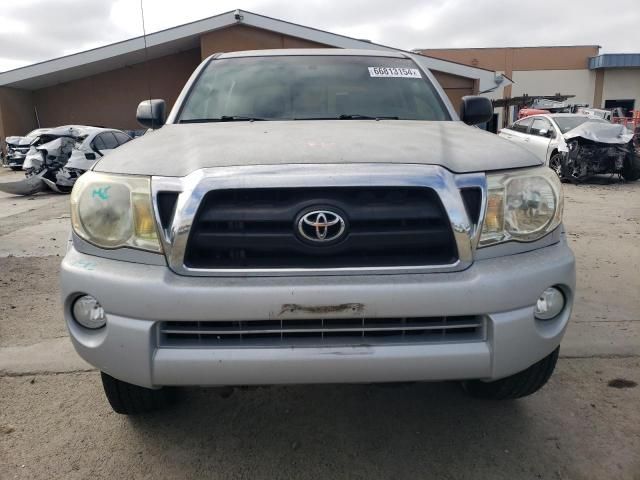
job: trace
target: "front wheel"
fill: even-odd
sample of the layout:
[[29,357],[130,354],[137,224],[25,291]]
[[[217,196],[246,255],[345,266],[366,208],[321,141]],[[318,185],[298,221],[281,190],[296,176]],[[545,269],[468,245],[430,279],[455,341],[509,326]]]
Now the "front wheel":
[[10,166],[10,169],[13,171],[20,171],[22,170],[22,166]]
[[635,181],[640,179],[640,154],[634,154],[632,150],[631,154],[630,152],[625,159],[623,168],[622,173],[623,178],[627,181]]
[[553,170],[561,180],[563,179],[562,164],[562,154],[556,151],[551,157],[549,161],[549,168]]
[[463,381],[463,387],[467,393],[474,397],[498,400],[509,399],[514,399],[524,397],[534,393],[545,385],[551,376],[556,365],[559,353],[559,346],[549,355],[525,370],[508,377],[492,382],[484,382],[479,380]]
[[101,371],[102,382],[105,394],[113,410],[117,413],[126,415],[130,415],[146,413],[164,408],[175,402],[175,390],[167,388],[155,389],[151,389],[135,385],[116,379]]

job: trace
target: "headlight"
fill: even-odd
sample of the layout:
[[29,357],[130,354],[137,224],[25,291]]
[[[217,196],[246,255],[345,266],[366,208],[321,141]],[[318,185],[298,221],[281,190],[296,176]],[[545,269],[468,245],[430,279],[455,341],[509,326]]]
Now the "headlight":
[[524,242],[537,240],[553,230],[559,225],[562,219],[563,199],[561,184],[556,174],[546,166],[538,168],[499,174],[487,174],[488,191],[487,206],[479,246],[486,246],[511,240]]
[[158,252],[162,251],[157,232],[152,207],[150,188],[150,181],[149,177],[111,175],[89,171],[81,176],[75,184],[71,196],[71,208],[73,229],[80,237],[97,246],[104,248],[112,248],[129,247]]

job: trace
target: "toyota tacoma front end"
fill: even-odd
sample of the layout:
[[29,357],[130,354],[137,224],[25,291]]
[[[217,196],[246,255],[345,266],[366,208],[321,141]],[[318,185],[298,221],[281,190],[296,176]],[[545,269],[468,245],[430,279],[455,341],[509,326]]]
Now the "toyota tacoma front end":
[[[531,394],[550,377],[570,315],[575,285],[574,259],[562,230],[562,188],[556,175],[524,150],[461,122],[431,75],[402,53],[331,50],[249,51],[213,56],[198,67],[165,123],[162,101],[143,102],[137,114],[142,124],[160,129],[120,148],[78,180],[71,195],[73,236],[62,267],[64,311],[73,344],[83,358],[101,370],[107,396],[116,412],[137,414],[167,402],[169,387],[197,385],[220,386],[307,383],[461,380],[471,395],[509,399]],[[466,98],[462,118],[467,124],[484,121],[491,112],[486,99]]]

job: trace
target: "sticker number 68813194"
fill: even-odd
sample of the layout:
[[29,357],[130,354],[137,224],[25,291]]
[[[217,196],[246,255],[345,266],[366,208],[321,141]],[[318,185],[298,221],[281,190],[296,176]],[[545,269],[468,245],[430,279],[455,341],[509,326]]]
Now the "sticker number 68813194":
[[421,75],[418,69],[410,68],[386,67],[368,67],[370,77],[403,78],[421,78]]

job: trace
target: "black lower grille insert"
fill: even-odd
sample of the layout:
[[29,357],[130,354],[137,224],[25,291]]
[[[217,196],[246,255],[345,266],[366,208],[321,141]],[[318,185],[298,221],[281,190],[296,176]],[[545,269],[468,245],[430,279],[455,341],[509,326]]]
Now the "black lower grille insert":
[[[326,268],[443,265],[457,261],[457,252],[448,216],[437,194],[433,189],[418,187],[351,187],[347,188],[311,188],[224,190],[210,191],[204,198],[193,222],[185,255],[185,266],[192,268],[232,268],[236,269],[257,268]],[[313,209],[335,211],[344,216],[348,227],[342,241],[313,244],[303,241],[296,232],[300,215]]]
[[457,316],[453,317],[368,318],[330,319],[304,319],[197,322],[163,322],[159,324],[159,347],[190,348],[234,347],[253,346],[305,346],[360,345],[455,342],[484,341],[484,322],[482,316]]

